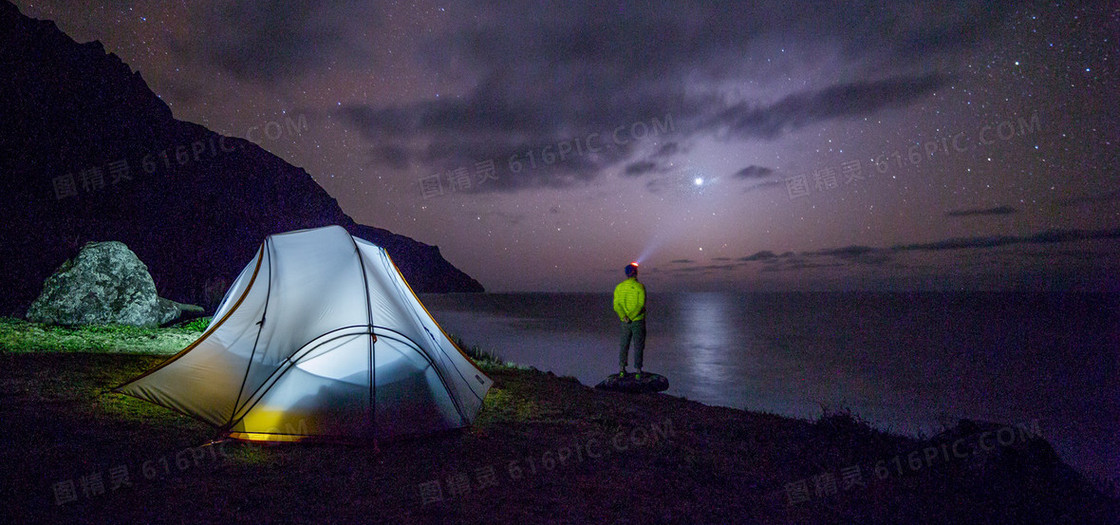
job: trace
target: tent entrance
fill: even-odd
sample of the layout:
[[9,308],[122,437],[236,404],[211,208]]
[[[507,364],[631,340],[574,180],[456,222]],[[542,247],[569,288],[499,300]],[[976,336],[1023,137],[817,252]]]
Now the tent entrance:
[[[236,439],[255,441],[296,441],[309,440],[352,441],[354,437],[376,438],[380,435],[412,434],[417,429],[439,429],[449,408],[462,416],[462,407],[449,395],[447,382],[431,358],[412,339],[385,327],[348,326],[331,331],[307,343],[254,392],[247,396],[248,401],[238,409],[234,422],[227,426],[226,433]],[[415,428],[409,432],[393,429],[378,430],[376,421],[406,421]],[[371,335],[374,339],[372,362],[369,348]]]

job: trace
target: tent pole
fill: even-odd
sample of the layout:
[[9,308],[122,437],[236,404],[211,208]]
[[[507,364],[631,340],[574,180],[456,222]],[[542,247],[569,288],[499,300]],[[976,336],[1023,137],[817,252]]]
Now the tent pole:
[[363,281],[363,287],[365,295],[365,302],[367,309],[367,327],[370,336],[368,373],[369,385],[369,410],[370,424],[372,431],[372,438],[375,450],[377,450],[376,392],[375,355],[374,351],[376,340],[372,315],[372,307],[368,279],[364,262],[364,258],[360,248],[352,235],[349,236],[359,261],[360,269]]

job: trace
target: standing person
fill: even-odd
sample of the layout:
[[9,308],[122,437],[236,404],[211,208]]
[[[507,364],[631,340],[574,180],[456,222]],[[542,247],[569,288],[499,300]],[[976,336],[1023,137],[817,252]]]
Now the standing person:
[[613,298],[613,307],[621,322],[621,335],[619,359],[620,363],[620,370],[619,377],[625,377],[630,344],[633,339],[635,350],[634,363],[637,370],[636,380],[641,378],[646,331],[645,316],[645,286],[637,280],[638,264],[634,262],[626,266],[624,270],[627,278],[615,287]]

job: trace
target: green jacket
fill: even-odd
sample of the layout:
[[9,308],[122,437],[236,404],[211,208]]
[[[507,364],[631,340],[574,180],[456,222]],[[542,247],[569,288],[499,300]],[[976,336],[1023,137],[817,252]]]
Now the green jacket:
[[615,287],[614,292],[613,307],[621,321],[628,317],[631,321],[635,321],[643,319],[645,314],[645,289],[644,285],[636,280],[636,278],[631,277],[620,283]]

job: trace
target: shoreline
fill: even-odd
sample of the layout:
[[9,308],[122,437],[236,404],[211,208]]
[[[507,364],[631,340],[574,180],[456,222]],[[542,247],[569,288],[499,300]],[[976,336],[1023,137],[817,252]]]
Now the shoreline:
[[[15,518],[112,522],[190,519],[231,519],[250,508],[271,520],[297,521],[369,519],[371,510],[394,522],[760,522],[964,522],[983,514],[996,523],[1069,520],[1101,524],[1120,517],[1120,500],[1105,495],[1058,458],[1049,444],[1020,426],[967,422],[925,441],[871,429],[849,413],[827,414],[815,422],[715,406],[667,395],[604,392],[541,370],[482,364],[495,383],[474,426],[462,430],[381,444],[379,453],[365,446],[221,444],[215,449],[200,446],[213,438],[214,429],[168,410],[123,395],[98,395],[99,390],[161,361],[165,356],[93,353],[3,352],[4,420],[13,426],[2,453],[22,505],[13,509]],[[76,500],[57,505],[55,487],[68,480],[76,485]],[[128,469],[134,486],[111,489],[110,471]],[[80,484],[94,472],[103,476],[100,494],[84,494]],[[309,483],[329,496],[324,499],[297,489]]]
[[[687,293],[673,299],[663,296],[646,353],[649,369],[666,375],[672,384],[667,393],[720,406],[766,411],[809,420],[821,417],[822,408],[849,409],[878,429],[926,438],[954,425],[959,418],[1026,424],[1038,418],[1044,434],[1063,458],[1089,476],[1120,482],[1117,404],[1106,402],[1115,358],[1108,343],[1115,330],[1115,295],[1017,294],[1013,297],[988,294],[927,294],[920,300],[907,299],[919,294],[815,294],[794,302],[790,294],[726,292],[713,294]],[[617,336],[601,308],[609,309],[609,292],[593,294],[514,295],[485,298],[434,298],[431,310],[450,330],[490,348],[507,349],[509,359],[576,378],[591,387],[616,366]]]

